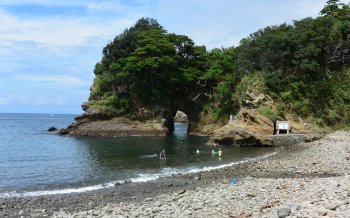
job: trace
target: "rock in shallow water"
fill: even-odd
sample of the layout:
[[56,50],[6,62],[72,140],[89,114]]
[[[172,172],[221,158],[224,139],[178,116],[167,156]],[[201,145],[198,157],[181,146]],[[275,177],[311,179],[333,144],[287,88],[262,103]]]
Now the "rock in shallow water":
[[53,127],[49,127],[47,131],[57,131],[57,128],[56,128],[52,126]]

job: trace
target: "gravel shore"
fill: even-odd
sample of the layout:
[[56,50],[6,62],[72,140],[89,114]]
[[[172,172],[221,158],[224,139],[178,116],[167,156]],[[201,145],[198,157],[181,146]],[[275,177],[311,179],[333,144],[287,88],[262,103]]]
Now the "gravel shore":
[[[317,141],[284,147],[278,154],[261,160],[194,175],[180,175],[140,184],[128,184],[114,187],[116,188],[78,194],[46,196],[25,198],[0,199],[0,216],[15,217],[136,217],[350,217],[350,132],[336,131]],[[237,184],[232,184],[233,177],[237,180]]]

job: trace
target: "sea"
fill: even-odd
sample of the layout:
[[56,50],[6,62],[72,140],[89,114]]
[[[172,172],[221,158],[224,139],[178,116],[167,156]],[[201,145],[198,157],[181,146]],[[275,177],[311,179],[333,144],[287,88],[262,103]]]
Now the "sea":
[[[0,198],[22,197],[85,192],[112,187],[117,183],[122,184],[126,181],[136,183],[145,182],[178,174],[195,173],[213,170],[259,159],[278,153],[278,149],[271,147],[246,147],[222,146],[223,154],[221,158],[216,154],[212,155],[213,146],[207,143],[209,137],[191,135],[187,135],[187,124],[175,123],[175,131],[173,135],[152,137],[148,136],[112,137],[84,137],[60,136],[55,132],[46,131],[51,125],[58,129],[63,128],[74,122],[75,115],[49,114],[22,114],[0,113]],[[161,162],[158,155],[162,149],[165,149],[167,159]]]

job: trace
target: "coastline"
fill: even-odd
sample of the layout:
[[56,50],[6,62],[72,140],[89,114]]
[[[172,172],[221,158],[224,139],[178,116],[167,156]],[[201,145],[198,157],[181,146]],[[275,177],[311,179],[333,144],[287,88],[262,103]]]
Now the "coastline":
[[[295,145],[287,146],[279,153],[264,159],[236,165],[198,174],[187,174],[174,176],[143,183],[132,183],[84,193],[45,196],[17,198],[0,199],[0,216],[15,217],[25,216],[40,217],[44,216],[63,217],[84,217],[88,216],[107,217],[113,216],[166,217],[201,217],[205,216],[218,217],[240,216],[251,217],[276,217],[279,209],[290,210],[290,216],[339,216],[350,214],[349,198],[350,200],[350,132],[339,131],[332,133],[317,141]],[[231,184],[232,177],[238,180],[236,185]]]

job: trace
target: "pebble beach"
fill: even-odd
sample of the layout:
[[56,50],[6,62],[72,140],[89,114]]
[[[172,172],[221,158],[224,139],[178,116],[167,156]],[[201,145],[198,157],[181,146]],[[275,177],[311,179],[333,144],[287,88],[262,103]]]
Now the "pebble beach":
[[[76,194],[4,199],[0,199],[0,217],[7,217],[242,217],[350,217],[350,131],[336,131],[317,141],[282,147],[278,153],[267,158],[198,174],[177,175],[143,184],[128,184],[117,186],[112,189]],[[233,185],[232,179],[237,180]]]

